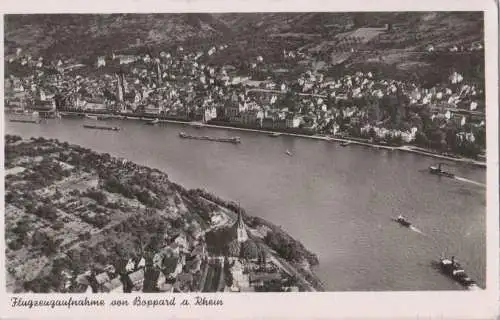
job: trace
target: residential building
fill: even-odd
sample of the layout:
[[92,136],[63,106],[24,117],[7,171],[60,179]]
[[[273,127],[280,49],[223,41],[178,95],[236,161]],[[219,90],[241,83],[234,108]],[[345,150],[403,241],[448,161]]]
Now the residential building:
[[103,67],[106,66],[106,61],[104,56],[99,56],[97,59],[97,68]]
[[286,128],[298,128],[300,124],[301,120],[297,115],[290,113],[286,116]]

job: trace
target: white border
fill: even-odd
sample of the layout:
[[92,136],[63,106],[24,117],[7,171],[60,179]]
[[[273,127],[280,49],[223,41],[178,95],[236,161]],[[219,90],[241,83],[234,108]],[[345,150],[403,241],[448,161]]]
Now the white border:
[[[223,299],[224,307],[156,308],[112,308],[97,309],[73,308],[69,310],[62,308],[13,309],[9,307],[9,295],[2,292],[0,296],[0,316],[12,318],[85,318],[99,316],[153,318],[230,318],[295,318],[300,319],[323,318],[357,318],[361,319],[374,318],[385,319],[389,318],[492,319],[499,314],[498,301],[499,251],[498,116],[498,9],[494,0],[467,1],[463,0],[428,0],[415,2],[386,0],[371,1],[353,0],[335,4],[317,0],[297,1],[277,0],[273,1],[257,0],[243,2],[207,0],[166,1],[132,0],[83,1],[79,2],[59,0],[31,1],[3,0],[0,4],[0,12],[5,13],[60,13],[187,12],[289,12],[312,11],[316,12],[335,11],[485,11],[485,22],[487,131],[487,163],[488,167],[487,192],[487,290],[474,292],[368,292],[344,293],[230,294],[211,295]],[[130,299],[133,295],[101,295],[106,299],[122,297]],[[0,288],[5,288],[5,275],[0,271]],[[4,256],[0,255],[0,269],[5,270]],[[3,172],[3,137],[0,163]],[[1,104],[3,109],[3,85],[0,89]],[[4,244],[3,228],[0,228],[1,238],[0,243]],[[50,295],[50,297],[68,298],[68,295]],[[0,29],[3,44],[3,16]],[[0,193],[4,194],[3,173]],[[0,74],[3,80],[3,61],[0,67]],[[0,208],[4,207],[3,195],[0,201]],[[2,44],[0,51],[2,59],[4,49]],[[0,118],[3,125],[3,112],[0,112]],[[152,298],[161,296],[147,294]],[[0,214],[2,224],[5,218]],[[178,300],[183,295],[176,295]]]

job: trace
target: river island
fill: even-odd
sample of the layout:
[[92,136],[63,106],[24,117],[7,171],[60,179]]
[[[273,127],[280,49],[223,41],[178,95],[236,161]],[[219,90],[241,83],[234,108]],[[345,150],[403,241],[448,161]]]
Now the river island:
[[310,268],[319,263],[318,258],[279,227],[263,219],[248,215],[237,203],[226,201],[202,189],[189,190],[169,180],[168,175],[161,171],[75,145],[53,139],[38,138],[24,139],[18,136],[5,135],[5,206],[7,284],[8,292],[60,293],[143,292],[268,292],[323,291],[322,284]]

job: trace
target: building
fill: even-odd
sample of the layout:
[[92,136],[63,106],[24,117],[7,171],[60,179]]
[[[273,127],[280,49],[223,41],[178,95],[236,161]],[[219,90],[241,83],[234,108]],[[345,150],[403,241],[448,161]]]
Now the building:
[[274,122],[273,118],[269,118],[267,117],[262,120],[261,128],[262,127],[264,129],[273,129],[274,127]]
[[243,124],[253,126],[257,124],[261,125],[261,119],[257,116],[259,115],[259,111],[257,110],[250,110],[246,112],[243,112],[241,115],[241,120]]
[[97,68],[103,67],[106,66],[106,61],[104,56],[99,56],[97,59]]
[[55,111],[56,107],[55,101],[53,100],[36,100],[34,103],[33,108],[34,110],[41,111]]
[[278,273],[255,272],[254,272],[249,273],[249,279],[250,283],[254,286],[263,286],[266,282],[275,281],[281,281],[281,275]]
[[84,108],[85,110],[96,111],[105,111],[107,108],[104,99],[100,99],[96,98],[94,99],[90,99],[86,101],[85,100]]
[[293,114],[288,114],[286,117],[286,128],[298,128],[301,122],[299,117]]
[[274,122],[274,127],[272,128],[277,129],[286,129],[287,127],[287,121],[284,119],[280,119],[275,121]]
[[246,291],[250,286],[249,275],[244,272],[244,267],[238,259],[235,259],[233,265],[230,270],[233,277],[233,284],[231,290],[236,292],[241,291]]
[[245,223],[244,222],[241,213],[241,211],[238,211],[238,218],[236,223],[237,241],[240,243],[242,243],[248,240],[248,236]]
[[161,113],[162,109],[160,106],[150,103],[144,107],[144,113],[147,114],[154,115],[158,115]]
[[218,118],[217,117],[217,108],[214,106],[209,106],[211,107],[206,107],[204,110],[204,122],[210,121],[210,120]]
[[117,99],[119,102],[123,102],[124,93],[123,82],[123,75],[119,74],[116,75],[117,79]]

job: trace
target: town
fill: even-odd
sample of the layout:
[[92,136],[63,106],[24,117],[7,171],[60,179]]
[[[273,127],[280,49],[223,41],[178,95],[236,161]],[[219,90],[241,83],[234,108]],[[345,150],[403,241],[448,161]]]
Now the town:
[[[449,73],[434,75],[432,82],[428,76],[401,76],[395,72],[369,67],[355,67],[353,61],[359,56],[376,64],[384,64],[386,59],[380,51],[397,44],[404,54],[418,54],[438,63],[459,58],[484,59],[484,49],[481,41],[466,41],[447,43],[430,43],[414,49],[404,49],[406,41],[399,36],[397,24],[389,23],[378,27],[354,27],[333,37],[324,52],[321,46],[289,48],[280,42],[272,53],[249,56],[244,60],[234,58],[242,50],[239,44],[221,42],[187,47],[179,45],[166,48],[146,46],[133,50],[109,51],[83,61],[68,56],[48,57],[26,55],[21,48],[6,56],[6,87],[5,104],[7,112],[52,117],[59,116],[66,117],[82,114],[106,115],[198,122],[225,126],[356,139],[360,141],[398,146],[412,145],[436,152],[483,159],[485,154],[485,106],[484,81],[477,81],[474,77],[444,68]],[[417,34],[410,37],[421,40]]]
[[9,292],[105,293],[111,292],[259,292],[322,291],[321,284],[309,267],[319,263],[317,257],[279,228],[261,219],[248,216],[237,204],[224,201],[201,189],[189,190],[169,181],[165,174],[155,169],[139,166],[124,159],[115,158],[67,143],[39,138],[24,140],[17,136],[6,135],[6,224],[7,286]]

